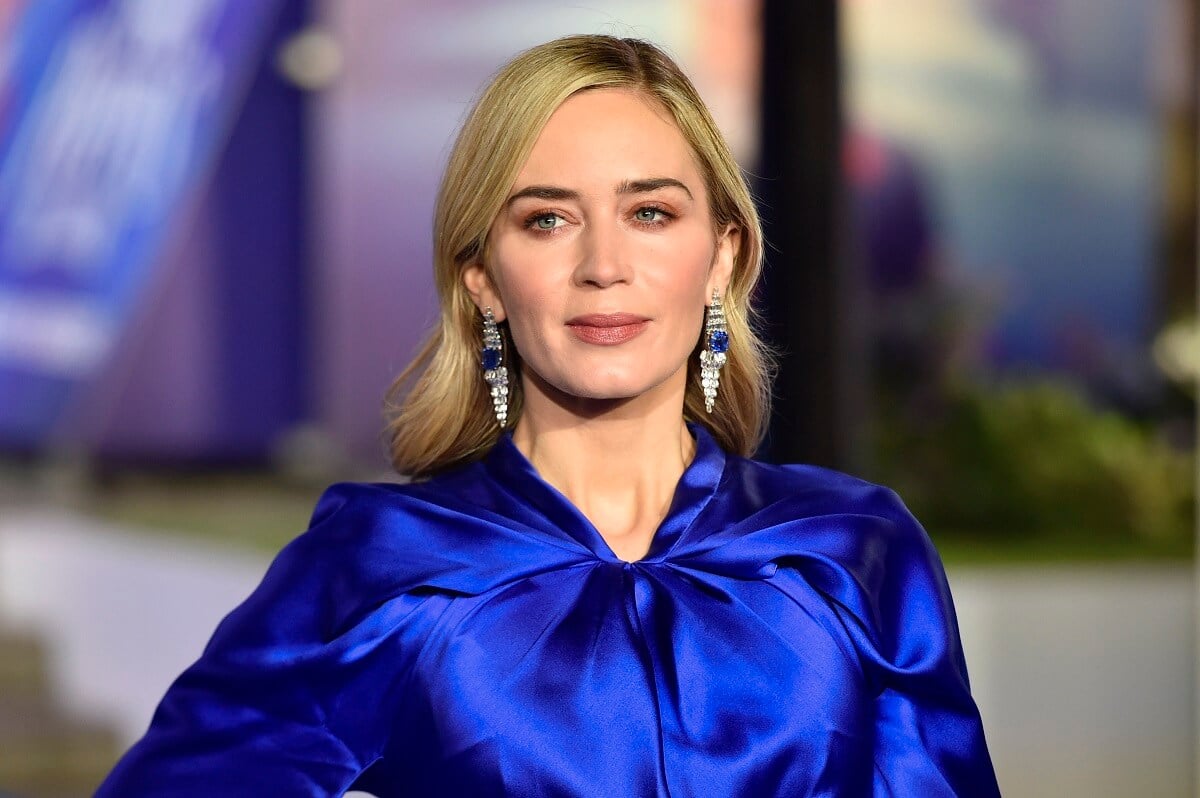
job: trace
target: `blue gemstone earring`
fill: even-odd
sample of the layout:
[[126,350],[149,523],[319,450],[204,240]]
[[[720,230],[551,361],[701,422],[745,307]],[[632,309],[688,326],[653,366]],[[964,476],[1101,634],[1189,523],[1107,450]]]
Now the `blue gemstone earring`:
[[700,354],[702,388],[705,400],[706,413],[711,413],[714,407],[720,378],[720,371],[727,359],[729,340],[724,312],[718,293],[714,289],[711,305],[707,308],[704,332],[705,347]]
[[502,363],[502,339],[491,307],[486,307],[484,313],[483,336],[483,348],[481,352],[481,362],[484,372],[483,376],[490,389],[495,417],[501,429],[505,428],[507,420],[508,400],[508,370]]

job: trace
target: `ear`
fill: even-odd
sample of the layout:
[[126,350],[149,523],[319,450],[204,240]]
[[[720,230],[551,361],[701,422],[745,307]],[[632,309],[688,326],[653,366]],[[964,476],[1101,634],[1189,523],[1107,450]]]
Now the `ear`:
[[461,275],[465,287],[472,300],[482,313],[485,308],[492,308],[495,319],[498,323],[506,319],[506,313],[499,295],[494,286],[490,277],[481,261],[476,260],[471,262],[464,267]]
[[707,286],[706,297],[711,297],[714,291],[721,297],[725,297],[732,275],[733,267],[740,249],[741,239],[741,229],[732,223],[725,228],[718,238],[716,244],[716,251]]

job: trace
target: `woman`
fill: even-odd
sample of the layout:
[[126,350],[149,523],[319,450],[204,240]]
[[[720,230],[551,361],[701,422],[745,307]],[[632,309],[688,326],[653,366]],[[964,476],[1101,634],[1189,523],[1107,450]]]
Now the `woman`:
[[760,439],[767,410],[766,359],[751,330],[749,298],[761,265],[761,233],[745,182],[703,104],[676,65],[649,43],[580,35],[524,52],[500,72],[470,113],[451,156],[437,206],[434,238],[441,321],[420,357],[400,381],[390,429],[396,468],[415,479],[406,485],[338,485],[321,497],[310,529],[282,552],[255,593],[222,623],[200,660],[171,687],[146,734],[111,775],[99,795],[338,795],[351,786],[383,796],[803,796],[808,795],[985,796],[998,794],[965,671],[950,598],[935,549],[892,492],[849,477],[810,466],[771,466],[745,459]]

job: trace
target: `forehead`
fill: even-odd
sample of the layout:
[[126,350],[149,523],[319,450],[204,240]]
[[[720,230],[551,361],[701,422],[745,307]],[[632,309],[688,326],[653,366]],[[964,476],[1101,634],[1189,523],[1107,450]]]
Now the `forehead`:
[[533,183],[573,184],[567,187],[583,189],[651,176],[677,178],[686,183],[695,195],[702,190],[699,165],[692,149],[669,112],[656,101],[641,93],[626,89],[592,89],[573,94],[556,109],[539,135],[517,178],[514,190]]

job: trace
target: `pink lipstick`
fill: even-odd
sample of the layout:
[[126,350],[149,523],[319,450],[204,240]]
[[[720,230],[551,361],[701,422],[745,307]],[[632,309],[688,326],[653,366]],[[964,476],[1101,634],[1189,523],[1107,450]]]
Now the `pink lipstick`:
[[641,333],[646,327],[649,320],[644,317],[627,313],[614,313],[610,314],[587,314],[572,318],[566,324],[573,334],[583,342],[598,345],[616,345],[629,341]]

